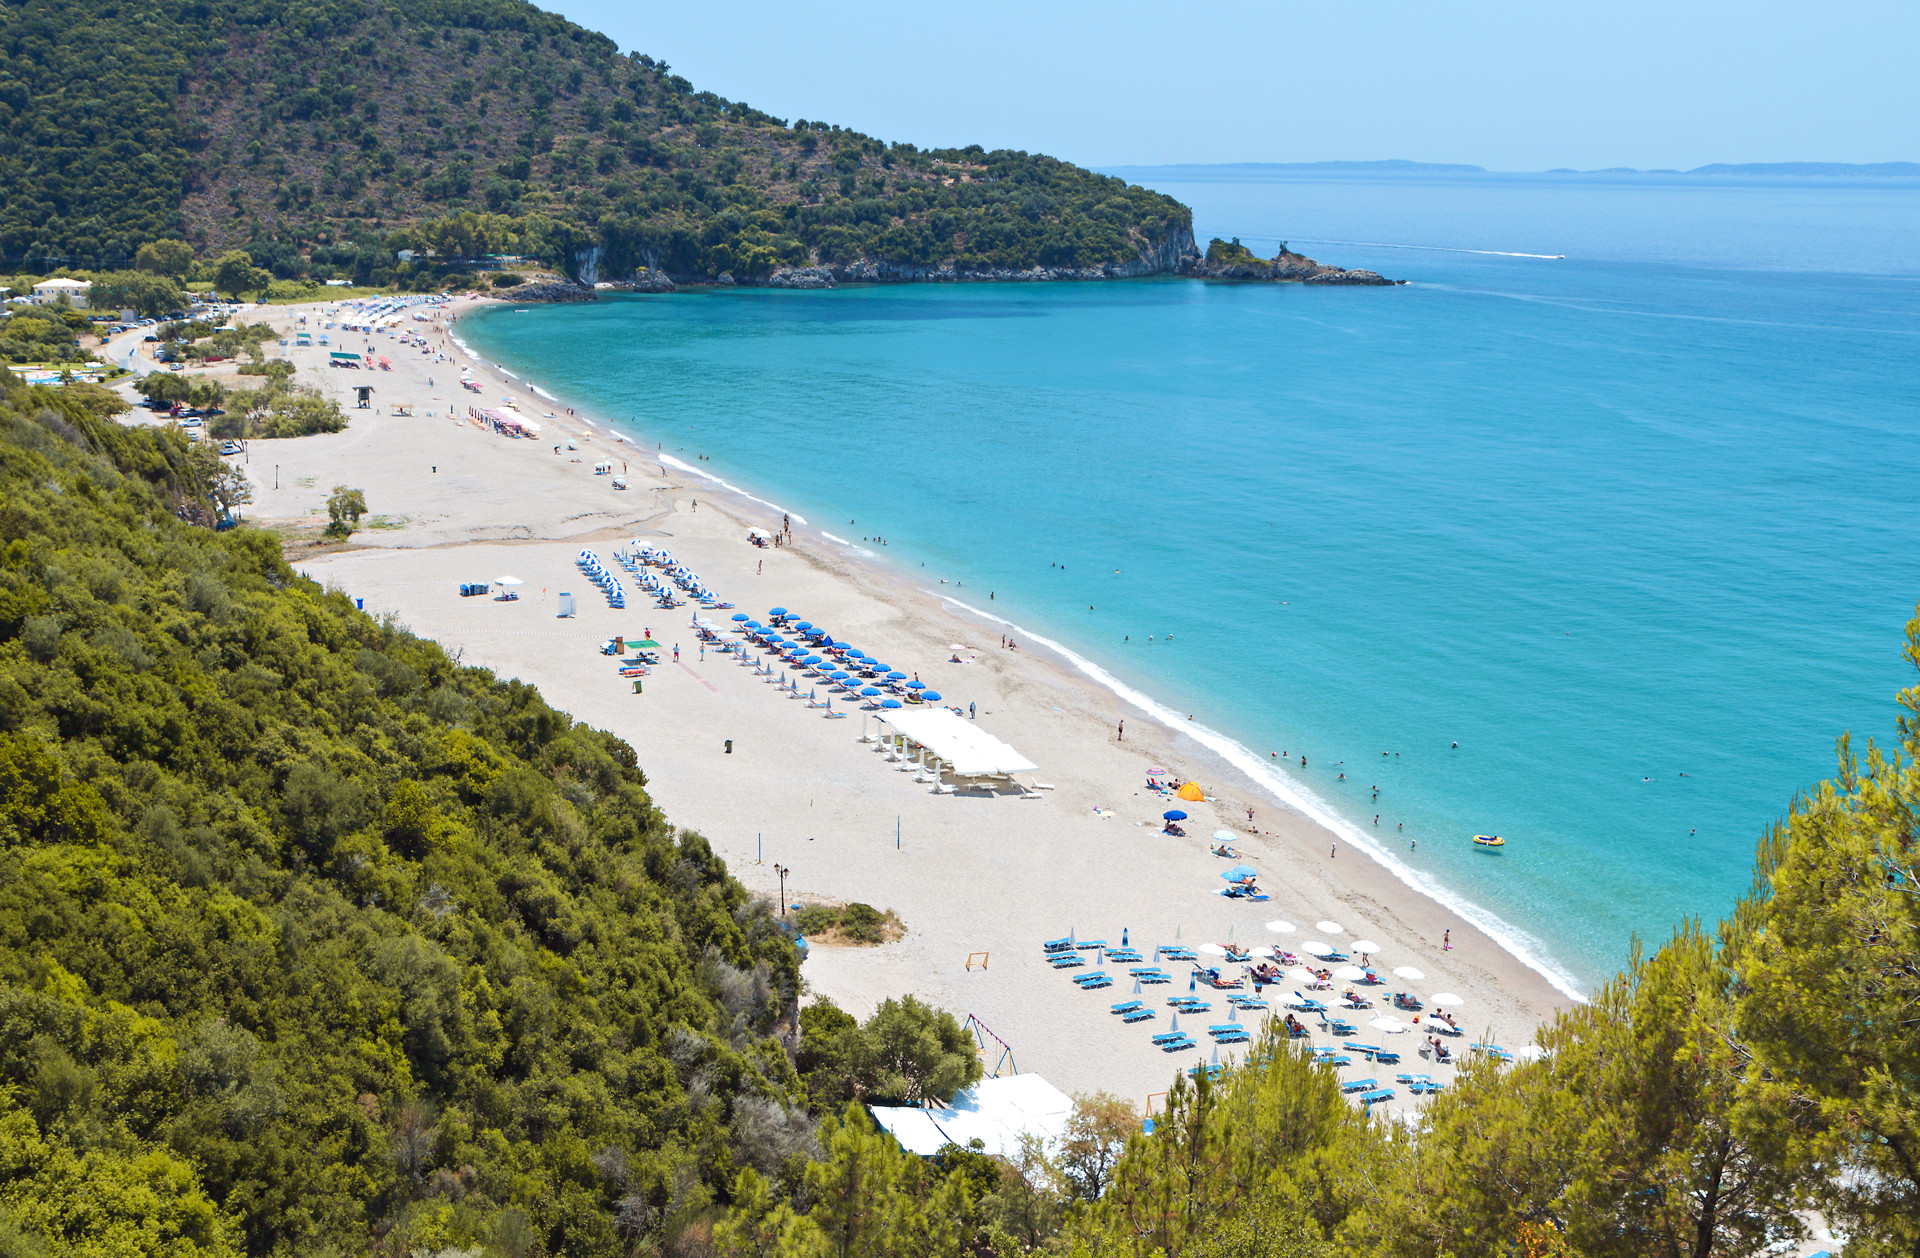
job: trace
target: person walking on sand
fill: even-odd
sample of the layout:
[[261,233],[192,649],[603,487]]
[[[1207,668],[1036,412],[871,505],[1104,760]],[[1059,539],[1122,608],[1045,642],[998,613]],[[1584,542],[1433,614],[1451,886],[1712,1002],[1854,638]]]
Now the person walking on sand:
[[969,719],[971,720],[976,719],[976,707],[974,703],[970,701],[969,706]]
[[1124,741],[1124,718],[1118,722],[1117,733],[1117,741]]
[[676,643],[673,649],[674,662],[678,663],[680,658],[680,646]]
[[764,565],[764,560],[762,560],[757,562],[756,571],[756,575],[763,575]]
[[1450,951],[1450,928],[1443,931],[1443,951]]
[[1337,852],[1337,842],[1330,846],[1330,851],[1329,853],[1330,859],[1335,859]]

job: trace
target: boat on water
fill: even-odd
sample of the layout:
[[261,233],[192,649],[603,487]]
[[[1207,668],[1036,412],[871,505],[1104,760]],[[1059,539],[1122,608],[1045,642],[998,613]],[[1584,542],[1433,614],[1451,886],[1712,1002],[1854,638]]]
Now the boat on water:
[[1505,841],[1503,837],[1495,835],[1475,835],[1472,840],[1475,845],[1487,848],[1497,849],[1505,847]]

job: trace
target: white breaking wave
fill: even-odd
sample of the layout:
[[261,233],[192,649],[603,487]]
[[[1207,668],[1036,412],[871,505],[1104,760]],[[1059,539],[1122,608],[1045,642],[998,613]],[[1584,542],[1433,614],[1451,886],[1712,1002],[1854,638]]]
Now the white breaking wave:
[[789,516],[794,523],[805,525],[807,521],[797,513],[788,511],[777,504],[752,494],[720,477],[677,458],[658,452],[645,452],[643,447],[641,453],[650,455],[655,461],[708,480],[742,497]]
[[852,546],[851,542],[823,530],[821,535],[829,540],[844,546]]
[[550,401],[558,402],[559,399],[543,390],[538,386],[528,382],[527,386],[530,391]]
[[1547,980],[1557,991],[1582,1004],[1587,1000],[1574,977],[1549,957],[1542,941],[1505,921],[1484,907],[1454,895],[1429,874],[1408,866],[1300,783],[1279,772],[1277,768],[1225,734],[1187,720],[1064,645],[1034,633],[1002,617],[935,590],[929,591],[945,602],[1010,629],[1062,655],[1080,672],[1169,728],[1191,736],[1227,760],[1282,803],[1296,809],[1370,857],[1408,887],[1442,905],[1474,925],[1517,960]]

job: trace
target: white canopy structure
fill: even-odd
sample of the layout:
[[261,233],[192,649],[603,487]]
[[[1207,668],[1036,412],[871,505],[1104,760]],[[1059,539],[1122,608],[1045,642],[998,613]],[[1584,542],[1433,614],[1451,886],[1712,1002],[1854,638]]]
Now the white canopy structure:
[[1038,767],[1012,747],[946,708],[934,707],[922,711],[888,710],[879,716],[881,721],[899,733],[924,746],[935,756],[951,765],[953,774],[962,777],[1001,775],[1032,771]]
[[871,1107],[876,1123],[895,1137],[906,1151],[922,1156],[931,1156],[950,1143],[965,1147],[971,1139],[980,1138],[988,1155],[1007,1156],[1018,1154],[1021,1136],[1031,1133],[1052,1146],[1063,1136],[1074,1102],[1038,1074],[1022,1074],[985,1080],[956,1094],[951,1105],[943,1108]]

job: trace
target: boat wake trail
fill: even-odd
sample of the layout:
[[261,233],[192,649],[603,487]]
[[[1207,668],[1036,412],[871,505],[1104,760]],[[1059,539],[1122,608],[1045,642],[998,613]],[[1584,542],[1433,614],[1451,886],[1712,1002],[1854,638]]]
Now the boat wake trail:
[[1487,250],[1467,248],[1380,242],[1363,242],[1332,240],[1310,240],[1302,239],[1299,243],[1314,244],[1327,244],[1356,247],[1381,248],[1462,253],[1466,254],[1548,260],[1564,260],[1566,255]]

